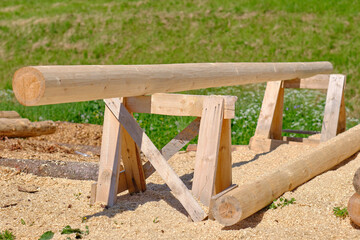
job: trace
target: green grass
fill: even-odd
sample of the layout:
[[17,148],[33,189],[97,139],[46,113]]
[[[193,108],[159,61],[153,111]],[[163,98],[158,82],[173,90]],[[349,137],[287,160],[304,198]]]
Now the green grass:
[[348,207],[342,207],[344,208],[338,207],[334,207],[333,210],[333,214],[337,217],[342,218],[346,218],[349,214],[347,208]]
[[0,240],[14,240],[15,238],[15,236],[8,230],[4,230],[6,231],[0,232]]
[[[358,64],[360,60],[360,41],[355,37],[360,35],[360,29],[357,24],[360,20],[360,2],[348,0],[338,1],[333,0],[323,1],[308,0],[298,1],[273,0],[205,1],[196,0],[152,1],[50,1],[2,0],[0,4],[0,88],[11,89],[11,79],[16,69],[29,65],[84,64],[141,64],[203,62],[228,62],[313,61],[328,60],[334,64],[335,72],[347,74],[346,98],[348,119],[348,127],[357,124],[360,117],[359,93],[360,89]],[[2,91],[0,97],[0,110],[16,110],[24,117],[34,120],[41,120],[45,119],[102,124],[104,104],[100,101],[33,107],[22,107],[10,96],[3,96],[6,91]],[[246,144],[254,132],[265,85],[260,85],[199,90],[190,92],[194,94],[220,94],[235,95],[239,97],[236,118],[233,122],[233,143]],[[321,127],[322,112],[324,101],[324,94],[316,91],[300,91],[286,94],[284,127],[319,131]],[[150,136],[160,147],[192,119],[138,114],[137,118],[146,131],[153,129]]]

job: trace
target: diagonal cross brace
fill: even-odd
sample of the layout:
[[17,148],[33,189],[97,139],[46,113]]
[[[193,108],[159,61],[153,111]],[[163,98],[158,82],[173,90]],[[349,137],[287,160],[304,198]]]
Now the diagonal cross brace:
[[172,191],[175,196],[180,202],[189,214],[193,221],[202,221],[207,216],[204,211],[181,180],[167,162],[163,156],[151,141],[135,120],[127,110],[125,106],[121,103],[120,99],[114,98],[104,100],[107,106],[113,114],[127,131],[141,150],[147,157],[152,165]]

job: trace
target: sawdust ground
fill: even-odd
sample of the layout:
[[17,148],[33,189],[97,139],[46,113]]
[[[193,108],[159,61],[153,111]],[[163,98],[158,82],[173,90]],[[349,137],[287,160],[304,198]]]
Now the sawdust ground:
[[[236,225],[229,227],[224,227],[216,222],[210,220],[197,223],[189,222],[185,211],[181,205],[173,196],[162,180],[156,173],[147,180],[147,192],[130,195],[126,193],[120,194],[116,205],[109,209],[104,209],[98,204],[90,207],[89,200],[91,181],[68,180],[59,178],[38,177],[31,174],[19,173],[11,168],[0,167],[0,230],[9,229],[19,239],[37,239],[45,232],[50,230],[55,233],[54,239],[66,239],[67,235],[61,235],[59,231],[67,225],[84,230],[87,225],[90,233],[83,238],[87,239],[228,239],[360,239],[360,230],[353,225],[348,217],[344,219],[338,218],[332,213],[333,206],[345,207],[349,198],[353,194],[352,179],[356,170],[360,165],[360,155],[342,165],[315,178],[283,196],[289,199],[296,198],[296,204],[276,209],[264,209]],[[45,154],[46,159],[80,161],[98,161],[98,155],[85,157],[74,154],[72,148],[65,150],[58,149],[59,152],[42,152],[31,147],[27,150],[26,141],[48,142],[65,143],[100,146],[100,139],[93,140],[101,133],[101,126],[83,125],[76,128],[74,124],[58,123],[64,131],[69,129],[69,134],[61,136],[54,135],[28,139],[1,140],[0,157],[34,156],[39,157]],[[233,182],[242,185],[276,169],[282,164],[293,160],[297,156],[307,151],[311,147],[283,145],[274,151],[266,154],[257,154],[246,147],[233,153]],[[185,153],[181,152],[169,161],[171,165],[188,187],[191,186],[195,156],[194,152]],[[20,192],[17,186],[28,187],[36,186],[39,191],[35,193]],[[21,148],[11,150],[4,141],[19,141]],[[77,141],[71,130],[83,132]],[[32,151],[32,155],[25,155],[26,151]],[[25,222],[23,226],[21,219]]]

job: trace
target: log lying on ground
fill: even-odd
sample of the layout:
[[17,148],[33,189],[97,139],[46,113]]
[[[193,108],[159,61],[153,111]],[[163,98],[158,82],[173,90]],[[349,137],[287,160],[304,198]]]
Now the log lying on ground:
[[22,68],[15,72],[13,79],[13,89],[16,97],[20,103],[27,106],[84,101],[108,98],[138,96],[156,93],[166,93],[213,87],[230,86],[270,81],[285,80],[310,77],[319,74],[326,74],[331,73],[333,68],[331,62],[309,62],[307,63],[200,63],[178,64],[146,65],[85,65],[63,66],[34,66]]
[[15,111],[0,111],[0,118],[21,118],[21,116]]
[[20,118],[18,119],[0,118],[0,136],[15,137],[28,137],[37,136],[54,133],[56,130],[56,125],[53,121],[31,122],[27,119]]
[[35,175],[41,176],[45,176],[63,178],[82,180],[92,180],[96,181],[98,174],[98,163],[86,162],[76,162],[54,161],[37,160],[25,159],[12,159],[0,158],[0,165],[7,167],[15,168],[22,172],[31,173]]
[[322,143],[311,151],[300,156],[294,161],[284,166],[272,173],[261,178],[254,182],[239,187],[225,194],[221,197],[214,201],[211,211],[215,219],[223,225],[228,226],[235,224],[265,207],[285,192],[293,189],[306,182],[316,176],[330,169],[351,156],[360,150],[360,125],[359,125],[323,143]]

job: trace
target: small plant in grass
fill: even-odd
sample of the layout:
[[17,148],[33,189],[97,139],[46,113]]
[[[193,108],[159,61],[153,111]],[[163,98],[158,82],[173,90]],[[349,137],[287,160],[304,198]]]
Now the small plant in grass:
[[275,200],[270,204],[269,208],[272,209],[283,208],[283,207],[291,204],[295,204],[296,202],[295,198],[291,198],[290,200],[286,198],[282,197],[279,197],[281,198]]
[[22,225],[26,225],[25,221],[22,219],[21,218],[21,223]]
[[156,217],[153,219],[153,223],[159,223],[160,221],[159,222],[158,217]]
[[343,208],[339,207],[334,207],[333,210],[333,212],[335,216],[340,218],[344,218],[348,216],[348,211],[346,207]]
[[75,193],[74,195],[77,200],[80,200],[80,197],[82,193],[80,191],[79,193]]
[[10,231],[6,230],[2,232],[0,232],[0,240],[14,240],[15,238],[15,237]]

